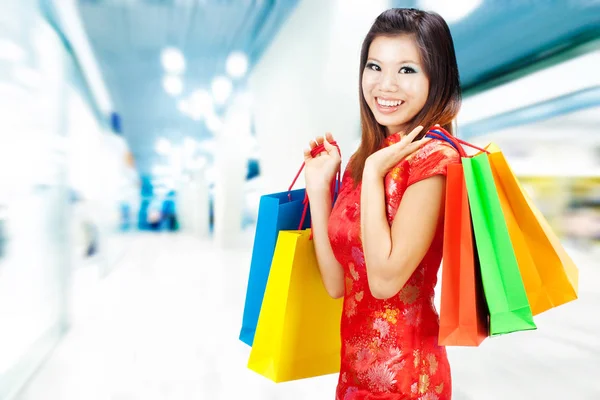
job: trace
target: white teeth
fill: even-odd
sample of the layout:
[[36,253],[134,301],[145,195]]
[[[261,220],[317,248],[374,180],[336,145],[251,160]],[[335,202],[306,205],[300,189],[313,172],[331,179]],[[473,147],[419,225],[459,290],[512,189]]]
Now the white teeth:
[[391,101],[393,100],[383,100],[379,98],[377,98],[377,100],[378,104],[389,107],[394,107],[399,105],[403,103],[402,101],[397,100]]

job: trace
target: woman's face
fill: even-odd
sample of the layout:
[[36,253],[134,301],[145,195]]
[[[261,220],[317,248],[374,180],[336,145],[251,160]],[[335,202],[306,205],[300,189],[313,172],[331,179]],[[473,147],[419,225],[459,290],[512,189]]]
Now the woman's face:
[[377,36],[370,45],[366,66],[362,78],[362,89],[365,100],[378,123],[386,127],[388,135],[405,130],[406,126],[422,109],[427,99],[429,90],[429,79],[425,74],[417,44],[413,36],[407,35],[399,36]]

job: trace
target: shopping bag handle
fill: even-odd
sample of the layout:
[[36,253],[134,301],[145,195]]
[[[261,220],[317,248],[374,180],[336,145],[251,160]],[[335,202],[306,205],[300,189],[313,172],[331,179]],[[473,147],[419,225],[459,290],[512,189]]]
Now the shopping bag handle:
[[468,156],[463,146],[467,146],[485,153],[489,154],[488,150],[481,148],[468,142],[458,138],[452,135],[442,127],[436,127],[427,133],[426,137],[433,138],[445,141],[452,145],[459,153],[463,157],[468,157]]
[[[335,178],[331,185],[332,206],[335,201],[335,196],[336,190],[339,194],[341,171],[339,167]],[[309,205],[309,200],[308,195],[305,191],[305,197],[303,201],[304,207],[301,219],[299,225],[298,230],[301,230],[305,220]],[[288,200],[291,201],[291,191],[299,177],[305,166],[305,163],[303,162],[299,170],[288,189]],[[315,157],[322,152],[326,151],[324,144],[319,144],[311,150],[311,157]],[[338,152],[341,157],[341,151],[336,141],[333,141],[329,143],[337,148]],[[311,240],[312,238],[312,232],[311,234]]]
[[[291,201],[291,191],[298,179],[305,166],[305,163],[303,162],[298,172],[297,173],[288,189],[288,197]],[[324,144],[320,144],[316,146],[311,150],[311,157],[315,157],[319,154],[325,151],[326,151],[325,148]],[[333,141],[329,143],[337,148],[340,155],[341,157],[341,152],[339,147],[336,141]]]

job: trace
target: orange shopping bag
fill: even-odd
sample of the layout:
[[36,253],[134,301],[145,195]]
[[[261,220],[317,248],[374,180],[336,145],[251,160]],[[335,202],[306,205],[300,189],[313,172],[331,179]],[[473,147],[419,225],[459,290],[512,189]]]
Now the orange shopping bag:
[[557,237],[541,213],[535,206],[518,181],[499,148],[492,143],[486,148],[490,152],[489,160],[503,211],[527,295],[534,316],[550,309],[571,301],[577,299],[578,285],[578,269],[566,252]]
[[478,346],[489,334],[489,323],[488,312],[482,284],[478,258],[474,244],[474,237],[466,185],[464,177],[463,166],[458,164],[448,166],[446,182],[446,193],[443,256],[441,302],[439,337],[439,344],[446,346]]

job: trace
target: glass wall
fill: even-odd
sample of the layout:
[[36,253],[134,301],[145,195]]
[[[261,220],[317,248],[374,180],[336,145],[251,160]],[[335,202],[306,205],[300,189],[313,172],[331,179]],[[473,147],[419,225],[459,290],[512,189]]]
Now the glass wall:
[[67,324],[68,229],[65,223],[68,210],[68,201],[66,181],[67,152],[63,126],[64,114],[65,73],[68,57],[62,42],[40,14],[37,0],[3,0],[0,4],[0,278],[0,399],[9,399],[17,388],[21,386],[58,341]]

